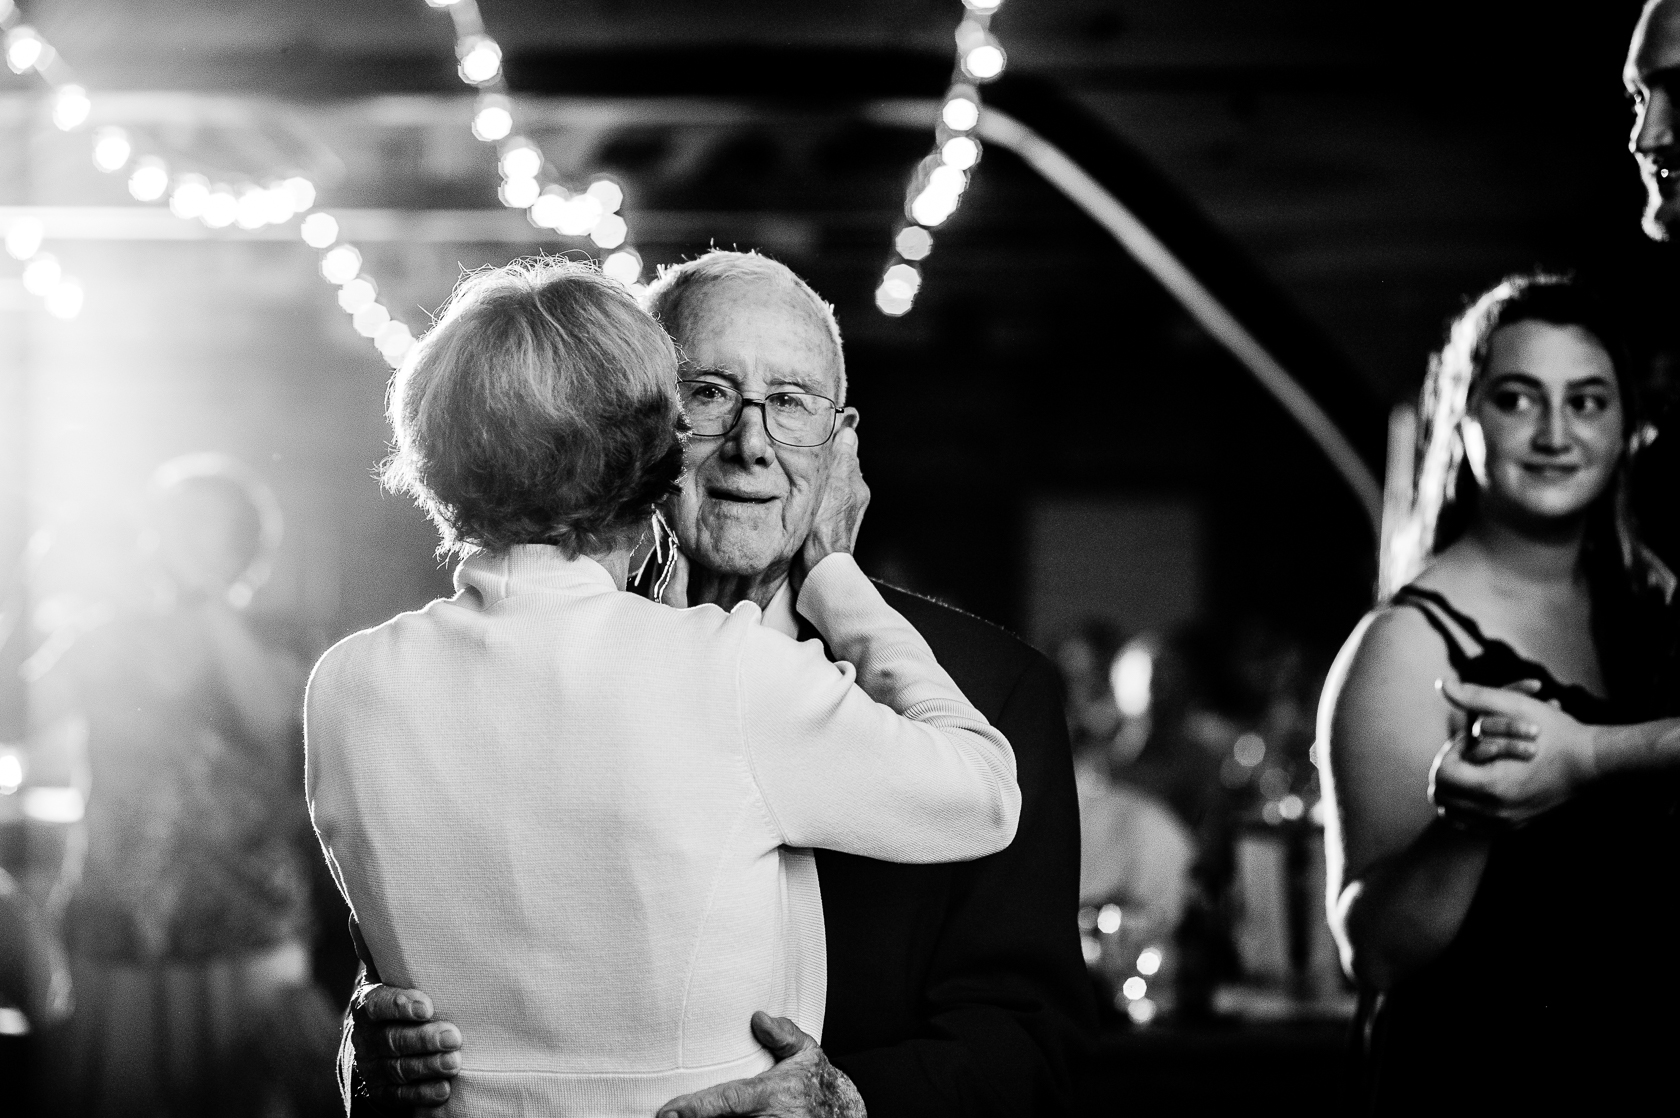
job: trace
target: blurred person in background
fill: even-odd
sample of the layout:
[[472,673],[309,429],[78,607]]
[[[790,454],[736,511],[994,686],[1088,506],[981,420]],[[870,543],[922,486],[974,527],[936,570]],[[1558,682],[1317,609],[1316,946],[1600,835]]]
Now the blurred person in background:
[[271,492],[243,464],[207,453],[170,461],[153,476],[148,507],[153,583],[107,610],[80,609],[69,642],[49,639],[30,664],[32,712],[41,770],[62,769],[87,788],[83,857],[64,882],[62,928],[72,966],[74,1012],[44,1038],[40,1090],[48,1113],[80,1116],[317,1115],[335,1108],[331,1067],[336,1031],[331,1005],[310,981],[308,823],[301,792],[302,662],[257,640],[241,612],[267,573],[280,533],[280,512]]
[[[1669,712],[1677,696],[1662,685],[1659,657],[1673,577],[1640,543],[1626,512],[1625,475],[1639,425],[1626,360],[1606,313],[1569,279],[1535,273],[1506,280],[1480,297],[1455,321],[1424,385],[1414,508],[1399,533],[1385,602],[1356,628],[1331,672],[1321,707],[1319,747],[1327,764],[1328,904],[1344,961],[1359,982],[1370,1113],[1553,1111],[1568,1104],[1603,1113],[1638,1110],[1667,1091],[1680,975],[1674,952],[1676,762],[1680,741],[1672,722],[1640,722]],[[1587,733],[1582,724],[1635,724]]]
[[1052,643],[1052,655],[1062,675],[1079,804],[1081,831],[1080,905],[1085,909],[1111,903],[1151,912],[1150,919],[1171,931],[1182,918],[1194,848],[1187,828],[1164,802],[1116,777],[1116,770],[1131,762],[1145,739],[1139,735],[1125,736],[1123,730],[1137,721],[1125,719],[1116,700],[1114,672],[1123,643],[1115,626],[1094,618]]
[[31,1027],[38,1030],[57,1023],[68,1014],[71,1004],[70,982],[62,951],[38,908],[19,884],[5,870],[0,870],[0,1007],[16,1007],[26,1016]]
[[[882,596],[917,629],[963,692],[1014,747],[1023,804],[1016,836],[1009,849],[976,861],[911,867],[819,849],[816,854],[827,937],[828,999],[821,1046],[803,1033],[763,1074],[691,1096],[682,1112],[695,1118],[772,1113],[792,1118],[840,1114],[839,1076],[853,1084],[871,1118],[1056,1115],[1071,1109],[1073,1063],[1095,1018],[1077,935],[1079,821],[1064,720],[1053,669],[1046,659],[996,626],[929,600],[881,585]],[[674,527],[673,566],[636,585],[675,604],[756,602],[767,625],[793,637],[817,635],[795,612],[788,571],[810,535],[835,448],[790,446],[775,439],[764,409],[767,395],[803,383],[845,407],[847,386],[840,336],[831,308],[789,268],[756,254],[716,251],[664,271],[646,298],[684,357],[679,376],[716,382],[741,396],[736,422],[720,437],[689,439],[684,488],[666,510]],[[475,1043],[452,1023],[434,1019],[425,993],[372,984],[357,992],[353,1018],[359,1106],[444,1100],[461,1052]]]

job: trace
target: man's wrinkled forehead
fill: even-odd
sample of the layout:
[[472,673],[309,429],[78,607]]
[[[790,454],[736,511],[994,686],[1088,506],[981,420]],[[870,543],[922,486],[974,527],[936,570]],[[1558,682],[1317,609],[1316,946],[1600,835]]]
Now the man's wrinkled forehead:
[[1624,71],[1624,78],[1631,86],[1660,71],[1671,71],[1680,67],[1680,0],[1658,0],[1646,8],[1635,31]]
[[841,360],[828,325],[806,294],[791,284],[769,276],[745,278],[731,277],[708,282],[685,294],[671,324],[671,332],[687,363],[702,355],[699,351],[719,347],[732,353],[770,345],[787,352],[805,351],[821,368],[809,370],[825,374],[837,387],[841,379]]

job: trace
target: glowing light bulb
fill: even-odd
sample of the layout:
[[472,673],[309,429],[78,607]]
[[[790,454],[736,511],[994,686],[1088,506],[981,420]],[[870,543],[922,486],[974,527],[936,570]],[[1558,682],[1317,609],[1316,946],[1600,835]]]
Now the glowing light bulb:
[[126,165],[132,154],[132,145],[125,131],[117,127],[111,126],[100,129],[96,134],[93,151],[93,161],[100,170],[109,173],[119,170]]
[[337,240],[339,233],[339,224],[330,214],[319,212],[308,215],[300,225],[300,234],[305,243],[314,248],[325,249]]
[[372,280],[359,275],[343,285],[338,293],[338,303],[345,312],[353,314],[377,300],[377,289]]
[[474,136],[481,141],[492,142],[501,140],[511,133],[513,122],[510,100],[506,97],[498,94],[486,94],[479,98],[471,128]]
[[1160,969],[1163,959],[1163,953],[1159,948],[1149,947],[1140,952],[1136,964],[1136,968],[1139,973],[1147,977],[1155,975]]
[[285,190],[290,200],[293,213],[305,213],[313,207],[317,198],[317,189],[311,180],[302,176],[291,176],[278,185]]
[[211,228],[224,228],[232,224],[238,216],[238,199],[227,185],[218,184],[211,188],[206,198],[200,217],[204,224]]
[[930,254],[933,246],[933,238],[927,229],[912,224],[904,228],[896,235],[894,245],[896,250],[905,260],[920,261]]
[[210,192],[209,182],[202,176],[195,174],[188,174],[178,177],[169,201],[170,210],[175,216],[185,219],[197,218],[202,215],[207,204]]
[[1151,705],[1154,655],[1150,647],[1145,644],[1134,642],[1124,648],[1110,666],[1109,683],[1117,707],[1122,715],[1129,718],[1138,718],[1148,714]]
[[283,183],[273,183],[263,190],[264,218],[265,222],[271,224],[282,224],[290,220],[297,212],[292,193]]
[[555,228],[560,220],[567,201],[565,194],[556,186],[542,192],[529,208],[529,219],[538,226],[545,228]]
[[141,159],[130,176],[128,184],[129,193],[138,201],[147,202],[155,201],[162,197],[168,189],[169,177],[166,165],[162,159],[154,156],[149,156]]
[[912,298],[921,286],[921,275],[914,266],[906,263],[899,263],[888,268],[884,276],[882,286],[890,292],[896,294],[902,293],[903,297]]
[[326,252],[323,256],[320,265],[320,272],[328,282],[341,286],[356,278],[361,269],[362,257],[358,250],[351,244],[340,244]]
[[958,200],[955,195],[925,188],[910,205],[910,217],[921,226],[936,227],[948,219],[955,210]]
[[965,132],[974,128],[979,120],[979,107],[975,101],[965,96],[956,96],[946,101],[942,109],[941,118],[948,127],[959,132]]
[[984,43],[967,52],[962,58],[962,68],[969,76],[981,81],[988,81],[994,79],[1002,73],[1005,67],[1006,57],[1001,47],[991,43]]
[[971,137],[964,135],[951,138],[942,145],[940,155],[944,164],[960,171],[967,171],[977,163],[980,153],[979,144]]
[[85,298],[83,287],[76,279],[65,277],[45,294],[44,303],[46,311],[56,318],[67,321],[76,318],[82,310]]
[[17,26],[7,33],[5,39],[5,50],[7,65],[16,74],[23,74],[35,68],[44,66],[50,60],[49,53],[50,49],[33,28],[26,26]]
[[603,273],[628,287],[639,280],[642,268],[642,260],[633,249],[621,249],[609,254],[603,262],[601,268]]
[[91,101],[84,87],[73,83],[59,88],[54,98],[52,117],[55,125],[62,130],[68,131],[77,127],[85,121],[91,111]]
[[527,140],[519,138],[504,146],[499,159],[499,169],[502,176],[509,179],[528,178],[535,178],[541,170],[543,158],[539,150]]
[[499,45],[487,35],[477,35],[464,40],[459,47],[459,75],[465,82],[476,85],[488,83],[494,80],[501,71],[502,55]]
[[613,249],[624,243],[628,234],[627,222],[616,213],[609,213],[602,216],[590,234],[591,240],[599,247],[606,249]]
[[415,340],[408,327],[400,321],[392,320],[384,325],[374,336],[374,343],[386,359],[394,364],[398,364],[412,347]]
[[884,284],[877,288],[875,295],[876,306],[885,314],[895,317],[901,316],[909,311],[913,304],[913,298],[889,292]]
[[498,197],[505,206],[516,209],[524,209],[533,205],[541,195],[541,187],[535,178],[510,178],[503,181],[498,190]]
[[604,214],[615,214],[623,204],[623,191],[617,183],[608,179],[600,179],[591,183],[586,192],[590,197],[595,198],[600,204]]
[[352,316],[352,324],[358,334],[371,339],[391,320],[389,312],[381,303],[373,302],[357,310]]
[[267,194],[262,188],[252,185],[245,185],[238,193],[235,211],[235,223],[242,229],[253,230],[267,223]]
[[564,200],[560,208],[554,228],[564,236],[584,236],[591,232],[602,216],[601,205],[596,199],[586,194],[578,194]]
[[45,235],[45,228],[39,220],[32,218],[21,218],[6,229],[4,241],[8,255],[18,260],[27,260],[39,251]]
[[56,286],[62,278],[62,268],[56,257],[49,253],[39,253],[30,260],[23,269],[21,280],[26,291],[37,296],[44,296]]

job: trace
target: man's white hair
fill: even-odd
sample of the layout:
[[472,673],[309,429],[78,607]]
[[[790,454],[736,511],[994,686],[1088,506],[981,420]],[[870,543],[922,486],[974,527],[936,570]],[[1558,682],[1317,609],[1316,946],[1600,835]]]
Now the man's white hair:
[[643,298],[643,305],[674,337],[680,326],[684,301],[714,283],[727,280],[769,280],[785,284],[808,301],[813,311],[825,326],[832,341],[839,384],[838,403],[844,406],[848,387],[841,332],[832,306],[820,297],[809,284],[783,263],[753,251],[714,249],[700,256],[674,265],[662,266]]

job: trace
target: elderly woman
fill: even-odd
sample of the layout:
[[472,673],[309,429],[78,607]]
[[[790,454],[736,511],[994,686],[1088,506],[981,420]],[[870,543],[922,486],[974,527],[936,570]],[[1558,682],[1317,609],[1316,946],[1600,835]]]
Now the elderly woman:
[[448,1113],[649,1115],[673,1096],[766,1070],[773,1061],[748,1027],[755,1009],[785,1016],[817,1036],[825,1004],[825,938],[811,846],[906,862],[975,859],[1011,842],[1020,808],[1011,750],[938,666],[919,634],[883,601],[848,554],[866,501],[849,429],[829,500],[803,553],[798,605],[840,661],[761,625],[758,607],[673,609],[621,591],[655,504],[674,491],[683,463],[673,344],[622,288],[582,264],[527,261],[470,276],[392,384],[389,407],[397,445],[385,479],[424,505],[459,564],[455,595],[342,641],[316,666],[307,701],[309,803],[323,846],[383,979],[430,992],[439,1011],[472,1037]]

